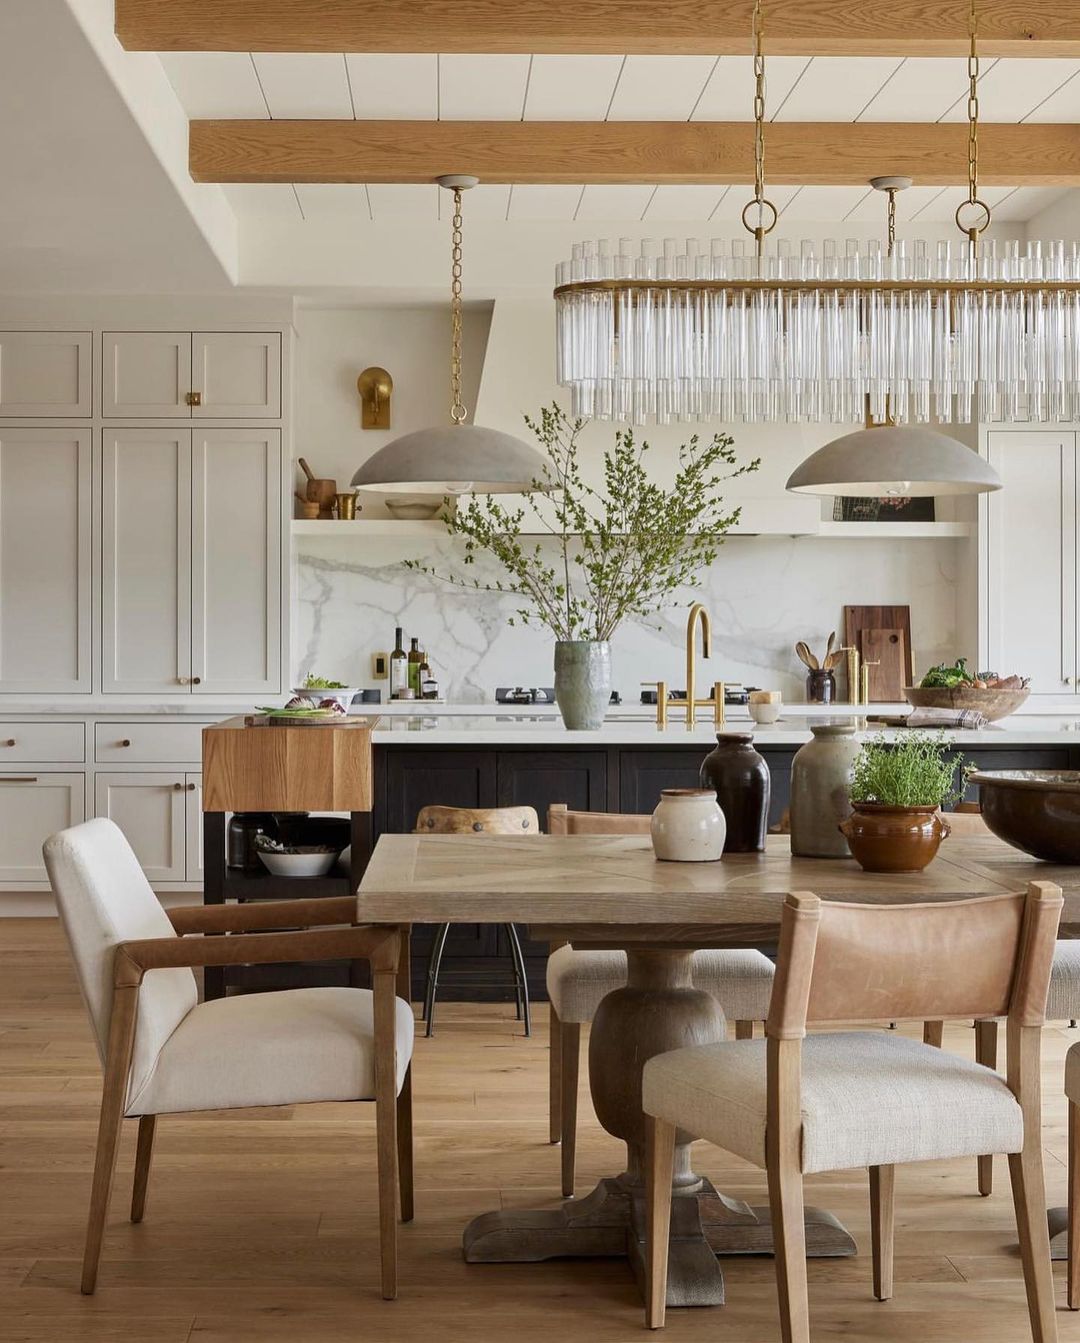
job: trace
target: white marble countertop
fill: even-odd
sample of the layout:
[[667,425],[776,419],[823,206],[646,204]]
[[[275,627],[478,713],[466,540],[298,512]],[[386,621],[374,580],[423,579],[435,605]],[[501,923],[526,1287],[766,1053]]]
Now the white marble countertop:
[[[670,721],[667,729],[659,729],[651,716],[646,720],[612,715],[598,731],[568,731],[558,717],[549,713],[531,715],[451,715],[441,714],[379,715],[372,738],[376,745],[461,745],[592,746],[625,745],[676,747],[687,744],[706,747],[715,741],[716,730],[710,718],[700,718],[692,729],[682,722]],[[1080,711],[1075,717],[1045,716],[1015,716],[982,729],[949,731],[947,735],[962,749],[978,746],[1068,745],[1074,742],[1080,747]],[[756,745],[786,747],[801,745],[811,738],[810,723],[823,721],[821,714],[810,718],[794,710],[769,727],[755,727],[748,719],[729,716],[724,731],[753,730]],[[876,735],[882,729],[863,718],[835,712],[827,717],[836,721],[855,721],[861,737]],[[875,713],[881,711],[881,706],[872,706]]]

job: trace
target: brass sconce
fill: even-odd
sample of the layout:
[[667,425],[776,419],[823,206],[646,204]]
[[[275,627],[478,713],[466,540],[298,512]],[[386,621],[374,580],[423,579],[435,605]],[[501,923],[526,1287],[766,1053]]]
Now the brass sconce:
[[387,370],[376,365],[364,370],[357,379],[357,389],[361,398],[362,410],[361,424],[363,429],[389,429],[391,425],[390,409],[393,380]]

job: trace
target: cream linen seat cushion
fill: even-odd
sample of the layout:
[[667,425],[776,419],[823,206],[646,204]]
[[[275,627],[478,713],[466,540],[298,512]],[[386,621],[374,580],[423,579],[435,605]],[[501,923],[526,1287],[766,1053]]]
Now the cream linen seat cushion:
[[1047,1021],[1070,1020],[1080,1018],[1080,940],[1058,940],[1055,945],[1047,1003],[1046,1016]]
[[[561,1021],[573,1023],[590,1023],[603,996],[627,984],[627,957],[623,951],[578,950],[566,945],[552,953],[548,961],[546,978],[549,997]],[[703,950],[693,953],[692,976],[695,987],[706,990],[718,1000],[726,1017],[731,1020],[761,1021],[767,1017],[774,973],[773,963],[760,952],[743,950]]]
[[[804,1173],[1021,1151],[1024,1119],[1017,1101],[997,1072],[938,1048],[883,1030],[809,1035],[802,1043],[802,1169]],[[764,1168],[765,1164],[766,1080],[766,1040],[726,1042],[671,1051],[648,1060],[643,1075],[643,1109]]]
[[1066,1055],[1065,1078],[1065,1092],[1069,1100],[1080,1105],[1080,1043],[1071,1046]]
[[[165,1042],[149,1077],[128,1103],[127,1115],[135,1115],[374,1098],[375,1094],[373,996],[369,990],[340,987],[314,987],[227,997],[195,1005]],[[409,1004],[396,999],[397,1091],[401,1088],[412,1050],[414,1020]]]

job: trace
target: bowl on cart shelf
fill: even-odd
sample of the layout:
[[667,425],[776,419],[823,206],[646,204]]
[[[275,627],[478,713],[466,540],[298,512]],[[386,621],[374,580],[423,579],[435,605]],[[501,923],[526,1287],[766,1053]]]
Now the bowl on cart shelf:
[[997,721],[1016,712],[1029,697],[1030,689],[1026,687],[1013,689],[981,688],[966,684],[950,687],[904,687],[904,693],[909,703],[915,708],[930,708],[956,710],[978,710],[988,721]]
[[975,771],[969,782],[978,785],[982,817],[991,831],[1007,843],[1037,858],[1058,864],[1080,865],[1080,770],[1015,770]]
[[337,861],[339,850],[321,845],[295,847],[276,851],[261,847],[258,851],[260,860],[272,875],[283,877],[324,877]]

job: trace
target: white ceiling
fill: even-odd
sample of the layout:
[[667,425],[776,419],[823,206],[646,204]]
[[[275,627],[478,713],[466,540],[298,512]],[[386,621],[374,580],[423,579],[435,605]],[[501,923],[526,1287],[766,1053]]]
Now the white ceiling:
[[[178,53],[159,57],[190,118],[328,118],[444,120],[750,120],[753,85],[749,56],[388,55],[260,53]],[[768,116],[778,121],[962,121],[966,114],[967,72],[964,58],[786,57],[768,59]],[[641,185],[482,186],[469,197],[469,217],[500,220],[711,221],[735,222],[746,195],[746,187]],[[237,214],[246,219],[438,220],[441,207],[438,188],[425,186],[265,185],[225,188]],[[1080,61],[1065,59],[985,59],[980,84],[980,113],[985,121],[1080,122]],[[787,221],[874,221],[882,216],[882,200],[868,189],[844,187],[775,188],[770,193]],[[985,188],[983,194],[1001,222],[1026,221],[1064,193],[1054,188]],[[960,197],[957,189],[916,187],[898,202],[903,221],[950,222]],[[957,163],[957,183],[963,181],[966,165]]]

